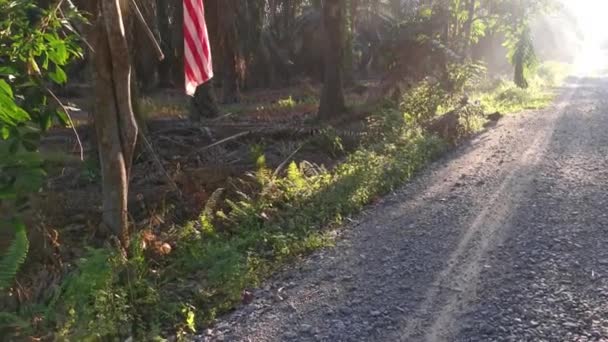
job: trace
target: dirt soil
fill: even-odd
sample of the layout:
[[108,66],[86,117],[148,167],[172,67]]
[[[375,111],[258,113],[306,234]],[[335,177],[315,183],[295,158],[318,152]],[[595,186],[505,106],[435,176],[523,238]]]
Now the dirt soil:
[[414,181],[370,208],[345,229],[336,247],[316,254],[287,268],[261,288],[253,291],[255,301],[242,306],[193,339],[203,341],[585,341],[608,341],[608,114],[608,79],[572,79],[553,106],[543,111],[533,111],[505,118],[494,128],[482,134],[432,166]]

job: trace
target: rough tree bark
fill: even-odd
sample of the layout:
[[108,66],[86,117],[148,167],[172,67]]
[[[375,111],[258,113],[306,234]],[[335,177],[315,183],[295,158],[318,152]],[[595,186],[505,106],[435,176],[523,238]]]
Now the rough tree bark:
[[236,0],[222,0],[223,4],[221,7],[222,11],[220,17],[218,14],[220,41],[220,45],[223,51],[222,56],[225,61],[223,73],[222,88],[222,103],[236,103],[240,102],[239,69],[239,62],[241,57],[239,52],[238,43],[238,32],[236,22],[238,19],[238,4]]
[[204,118],[212,118],[216,117],[221,113],[218,105],[212,78],[212,80],[198,86],[192,99],[191,104],[190,116],[191,120],[197,122]]
[[119,0],[96,0],[94,5],[95,23],[90,33],[90,41],[94,50],[93,57],[95,68],[95,103],[94,116],[103,181],[102,185],[103,223],[112,233],[119,238],[123,246],[127,246],[129,238],[127,202],[129,179],[138,130],[132,108],[130,83],[131,79],[131,67],[122,14],[125,7],[121,5]]
[[343,88],[343,73],[344,47],[344,11],[343,0],[325,0],[322,11],[324,30],[326,36],[324,50],[324,84],[318,114],[321,119],[329,119],[341,114],[346,110]]

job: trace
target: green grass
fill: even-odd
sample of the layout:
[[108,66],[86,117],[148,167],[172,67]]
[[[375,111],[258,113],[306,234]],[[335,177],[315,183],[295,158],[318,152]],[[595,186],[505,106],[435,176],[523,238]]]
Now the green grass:
[[[42,308],[27,308],[18,313],[20,317],[45,317],[41,331],[54,331],[66,339],[92,341],[132,336],[137,340],[152,340],[167,331],[183,337],[210,322],[242,301],[243,290],[257,286],[280,266],[310,252],[334,244],[334,232],[346,218],[359,212],[364,206],[410,179],[431,160],[442,153],[447,146],[439,139],[429,135],[412,123],[412,117],[425,117],[420,108],[436,108],[438,97],[428,95],[428,101],[419,102],[420,96],[409,96],[417,100],[398,109],[379,108],[370,119],[370,135],[375,139],[365,143],[345,158],[343,162],[330,171],[305,162],[290,165],[278,176],[264,165],[264,158],[258,158],[258,168],[247,182],[242,183],[240,197],[225,201],[229,209],[217,210],[214,196],[198,219],[172,230],[173,252],[168,256],[158,259],[147,257],[140,238],[134,240],[129,259],[124,258],[113,248],[91,250],[88,257],[81,260],[51,302]],[[524,109],[546,106],[554,95],[548,88],[559,83],[559,66],[546,66],[544,71],[537,76],[528,90],[516,89],[510,82],[500,81],[479,87],[476,94],[486,112],[510,113]],[[293,107],[295,101],[289,98],[277,103],[278,107]],[[431,92],[431,88],[412,90],[412,94]],[[481,123],[474,123],[475,129],[483,127]]]
[[144,97],[138,100],[139,110],[145,119],[172,118],[182,118],[186,116],[188,112],[188,106],[189,102],[187,98],[179,96],[175,98],[167,97],[155,98],[157,97]]
[[556,94],[555,87],[559,86],[568,75],[570,69],[569,65],[553,62],[547,62],[540,65],[536,70],[536,74],[530,77],[530,86],[526,89],[517,88],[514,83],[503,78],[494,79],[485,81],[471,96],[472,100],[479,101],[485,113],[490,113],[499,112],[503,114],[517,113],[526,110],[532,110],[545,108],[552,102]]
[[[210,203],[199,219],[182,227],[176,227],[174,252],[167,258],[155,261],[144,257],[140,241],[134,242],[130,259],[126,260],[111,249],[90,251],[90,255],[79,263],[78,270],[68,277],[55,301],[38,315],[46,315],[50,329],[67,338],[82,340],[134,336],[143,341],[160,335],[160,326],[183,336],[208,323],[240,302],[243,290],[256,286],[280,266],[296,257],[333,244],[334,236],[331,229],[341,224],[344,218],[357,213],[368,203],[402,184],[442,151],[444,146],[441,141],[405,124],[402,113],[392,110],[382,110],[375,119],[385,123],[376,143],[361,147],[333,170],[328,171],[305,162],[288,166],[284,175],[276,176],[261,163],[250,186],[255,188],[254,195],[246,195],[228,202],[230,210],[216,212]],[[402,125],[394,125],[394,121],[401,121]],[[58,312],[50,316],[44,313]]]
[[[333,243],[333,236],[328,228],[339,225],[345,217],[356,213],[376,197],[389,191],[410,178],[433,157],[441,151],[443,145],[437,139],[426,136],[420,130],[403,130],[386,137],[384,143],[362,148],[351,155],[332,172],[322,172],[309,176],[306,164],[299,165],[291,164],[285,177],[277,178],[270,176],[270,171],[262,168],[256,173],[261,195],[254,199],[244,198],[238,202],[231,202],[231,213],[220,213],[218,223],[232,227],[229,232],[220,232],[209,224],[209,218],[205,217],[185,229],[183,244],[170,261],[163,277],[168,285],[161,291],[173,297],[172,301],[185,303],[187,307],[196,308],[198,322],[203,324],[211,321],[220,313],[231,308],[240,301],[243,289],[256,286],[278,266],[293,258]],[[189,291],[175,291],[173,284],[185,281],[192,274],[196,274],[197,291],[194,295]]]

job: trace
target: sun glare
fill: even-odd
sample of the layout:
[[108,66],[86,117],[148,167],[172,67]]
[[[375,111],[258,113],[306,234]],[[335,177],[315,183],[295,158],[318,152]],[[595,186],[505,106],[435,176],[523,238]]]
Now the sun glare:
[[589,75],[593,75],[605,70],[608,63],[608,56],[607,51],[604,47],[608,41],[608,21],[605,15],[608,11],[608,1],[604,0],[563,0],[565,5],[577,19],[581,32],[584,37],[584,42],[575,62],[575,68],[578,74]]

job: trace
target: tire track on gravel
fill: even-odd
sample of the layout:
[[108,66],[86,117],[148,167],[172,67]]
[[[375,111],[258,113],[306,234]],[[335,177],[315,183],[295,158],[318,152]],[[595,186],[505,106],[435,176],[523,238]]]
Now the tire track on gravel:
[[557,122],[569,105],[576,105],[577,88],[572,87],[565,90],[552,107],[542,111],[528,112],[516,117],[507,117],[494,129],[486,132],[431,166],[428,170],[402,189],[371,207],[346,230],[335,248],[318,252],[296,265],[292,265],[254,292],[256,300],[220,320],[214,328],[195,339],[201,341],[428,341],[452,340],[458,331],[458,319],[465,305],[476,298],[480,273],[484,272],[486,255],[499,247],[511,230],[512,215],[533,180],[536,165],[547,149]]

